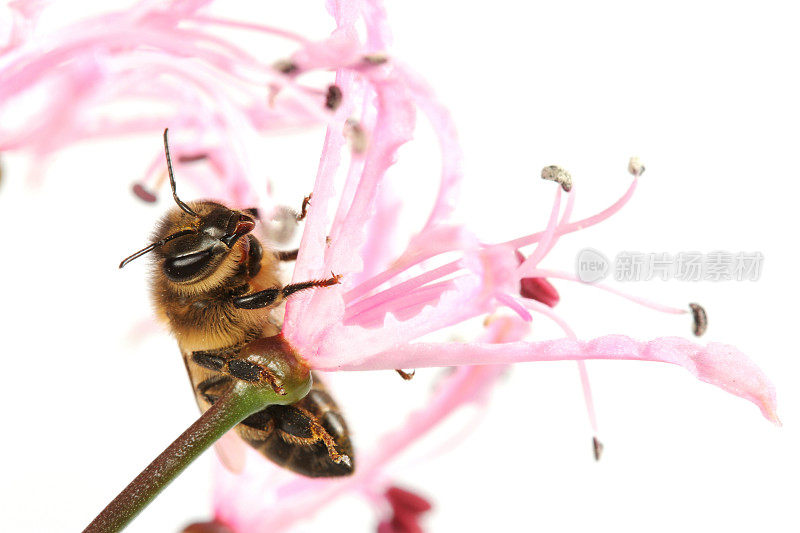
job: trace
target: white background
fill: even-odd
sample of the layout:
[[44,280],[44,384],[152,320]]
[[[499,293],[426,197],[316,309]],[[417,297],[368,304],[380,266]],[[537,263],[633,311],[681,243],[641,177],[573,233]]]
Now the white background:
[[[768,424],[751,404],[697,381],[680,368],[633,362],[589,362],[605,454],[600,464],[594,461],[575,363],[521,364],[495,392],[486,418],[460,446],[433,461],[405,463],[400,482],[433,498],[437,509],[425,522],[431,531],[797,531],[798,407],[797,291],[798,103],[796,14],[791,3],[671,2],[660,7],[641,2],[478,3],[405,1],[388,6],[396,44],[391,52],[422,73],[453,112],[465,151],[467,182],[459,213],[487,239],[511,238],[544,227],[554,187],[537,179],[541,167],[556,163],[569,169],[580,188],[575,217],[583,217],[610,205],[628,187],[627,157],[638,154],[648,167],[632,202],[611,221],[563,239],[542,266],[572,270],[576,252],[589,245],[613,257],[617,252],[760,251],[766,256],[759,282],[637,282],[621,288],[676,306],[699,300],[709,312],[710,328],[703,340],[733,343],[755,360],[777,385],[782,429]],[[23,183],[27,161],[9,154],[0,191],[0,226],[5,236],[2,255],[3,423],[0,486],[2,531],[78,531],[198,414],[176,346],[161,330],[131,342],[132,328],[150,316],[144,262],[118,272],[117,261],[143,245],[155,220],[169,205],[146,206],[132,199],[127,186],[140,176],[161,139],[155,131],[151,137],[85,145],[63,152],[52,164],[42,188],[32,189]],[[436,371],[428,369],[408,384],[388,372],[331,378],[360,446],[402,421],[410,406],[423,404]],[[595,290],[561,282],[559,310],[582,338],[619,332],[642,338],[690,334],[690,318],[654,313]],[[142,514],[129,531],[171,531],[209,512],[211,457],[207,453]],[[275,138],[265,145],[280,200],[293,204],[312,186],[322,131],[291,141]],[[298,20],[322,37],[331,23],[317,2],[288,13],[283,4],[257,12],[241,1],[222,12],[286,26]],[[346,496],[307,524],[308,530],[370,531],[375,521],[363,501]],[[404,148],[394,175],[433,181],[438,167],[431,132],[422,126],[415,147]],[[558,335],[551,325],[537,319],[537,337]],[[473,418],[464,415],[441,433],[456,431]]]

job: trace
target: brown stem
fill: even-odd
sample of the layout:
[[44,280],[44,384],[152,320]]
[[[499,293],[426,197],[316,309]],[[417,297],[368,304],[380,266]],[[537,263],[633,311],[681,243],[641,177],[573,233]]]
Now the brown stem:
[[225,433],[248,416],[271,404],[283,404],[292,403],[305,396],[311,385],[310,377],[307,373],[304,380],[285,383],[288,395],[279,396],[268,386],[241,382],[224,394],[122,491],[85,529],[83,533],[110,533],[120,531],[131,521],[174,479],[193,461]]

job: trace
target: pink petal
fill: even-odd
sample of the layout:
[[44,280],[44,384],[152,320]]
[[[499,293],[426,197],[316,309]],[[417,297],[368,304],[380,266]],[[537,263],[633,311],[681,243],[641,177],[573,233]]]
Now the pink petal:
[[220,461],[229,471],[236,474],[240,473],[244,470],[246,463],[246,457],[247,445],[232,429],[215,442],[215,450]]
[[728,392],[753,402],[768,420],[779,423],[776,412],[776,395],[773,385],[759,368],[735,347],[717,343],[702,346],[678,337],[665,337],[643,342],[621,335],[611,335],[587,341],[565,339],[535,342],[517,342],[500,345],[483,343],[464,344],[460,343],[421,343],[399,346],[381,354],[353,364],[335,365],[336,370],[369,370],[442,366],[521,363],[519,362],[600,359],[631,360],[662,362],[680,365],[701,380],[717,386]]

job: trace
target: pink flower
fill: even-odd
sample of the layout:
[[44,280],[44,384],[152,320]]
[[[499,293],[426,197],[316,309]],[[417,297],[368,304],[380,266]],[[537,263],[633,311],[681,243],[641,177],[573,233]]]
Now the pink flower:
[[[215,497],[215,518],[238,531],[276,531],[289,528],[312,511],[349,490],[359,492],[373,502],[383,530],[412,531],[419,515],[393,488],[391,463],[410,445],[459,408],[483,400],[511,362],[577,360],[588,399],[585,359],[642,360],[680,365],[701,380],[755,403],[767,419],[777,422],[774,388],[760,370],[735,347],[719,344],[702,345],[672,336],[643,342],[621,334],[580,341],[566,321],[552,309],[560,298],[548,279],[579,282],[571,273],[539,267],[562,236],[597,224],[618,212],[633,196],[641,171],[633,172],[632,184],[616,203],[594,216],[572,221],[572,213],[580,183],[556,190],[547,228],[503,243],[481,243],[469,229],[449,222],[461,176],[461,152],[448,114],[419,76],[395,58],[382,59],[388,44],[387,21],[377,0],[328,2],[337,26],[330,36],[317,42],[282,29],[215,18],[202,13],[203,1],[180,1],[161,9],[146,1],[130,9],[79,22],[38,43],[24,40],[23,25],[15,23],[0,64],[0,150],[25,150],[38,160],[76,141],[134,133],[156,134],[167,124],[175,134],[173,157],[180,162],[201,158],[209,172],[193,171],[187,164],[179,172],[209,195],[241,207],[258,204],[270,211],[269,198],[253,189],[251,159],[263,133],[321,124],[328,126],[309,212],[293,277],[295,282],[341,274],[341,285],[295,295],[286,306],[283,334],[313,369],[328,371],[456,367],[440,383],[427,406],[385,437],[383,444],[361,458],[355,475],[339,480],[306,480],[272,467],[252,452],[245,465],[238,440],[220,442],[219,452],[238,474],[219,468]],[[402,146],[411,140],[419,110],[424,114],[438,135],[442,156],[440,183],[432,209],[416,234],[403,236],[396,224],[401,203],[384,178]],[[213,26],[255,31],[288,39],[297,51],[276,65],[276,58],[239,47],[209,31]],[[492,316],[483,332],[467,342],[434,342],[429,336],[472,318]],[[563,329],[564,338],[534,342],[526,340],[534,315],[543,315]],[[144,180],[133,187],[140,199],[154,199],[164,155],[154,153]],[[338,107],[329,88],[304,84],[304,74],[335,71],[335,85],[343,97]],[[112,111],[114,105],[131,97],[148,102],[142,113],[124,117]],[[628,295],[603,285],[594,285],[661,312],[680,314],[689,312]]]

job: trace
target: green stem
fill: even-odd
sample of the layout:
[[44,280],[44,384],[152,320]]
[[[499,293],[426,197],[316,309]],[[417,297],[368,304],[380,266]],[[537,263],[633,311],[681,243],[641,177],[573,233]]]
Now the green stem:
[[306,373],[304,379],[284,383],[285,395],[277,395],[269,385],[240,382],[223,395],[141,473],[89,524],[83,533],[108,533],[120,531],[131,521],[175,478],[193,461],[228,431],[250,415],[272,404],[288,404],[296,402],[307,394],[311,385],[310,374]]

